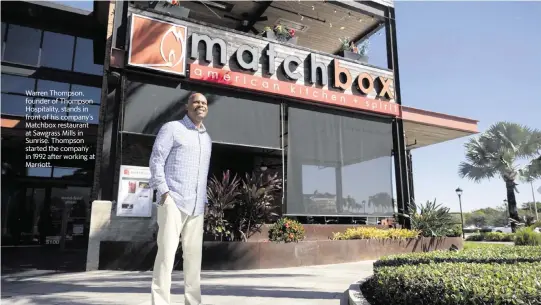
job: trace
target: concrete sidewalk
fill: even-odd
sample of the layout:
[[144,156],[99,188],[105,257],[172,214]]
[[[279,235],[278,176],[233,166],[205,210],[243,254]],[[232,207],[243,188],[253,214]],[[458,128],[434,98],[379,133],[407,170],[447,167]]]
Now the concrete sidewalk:
[[[202,278],[203,302],[210,305],[277,305],[281,304],[294,305],[334,305],[345,304],[344,293],[352,283],[371,275],[373,260],[354,263],[291,268],[236,271],[203,271]],[[2,276],[2,305],[88,305],[92,304],[139,305],[150,305],[150,294],[151,272],[99,271],[79,273],[39,273],[33,272]],[[173,275],[173,285],[172,290],[174,304],[183,304],[183,282],[182,273],[175,271]]]

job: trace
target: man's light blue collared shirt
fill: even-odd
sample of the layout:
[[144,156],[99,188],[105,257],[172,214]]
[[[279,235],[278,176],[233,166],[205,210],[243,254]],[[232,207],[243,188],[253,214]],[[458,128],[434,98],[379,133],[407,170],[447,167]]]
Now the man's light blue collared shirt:
[[211,139],[203,125],[198,129],[187,115],[182,120],[169,122],[162,126],[156,138],[149,163],[151,175],[150,186],[157,191],[157,201],[161,200],[163,194],[168,192],[180,210],[189,215],[200,215],[204,213],[207,196],[207,183],[212,144]]

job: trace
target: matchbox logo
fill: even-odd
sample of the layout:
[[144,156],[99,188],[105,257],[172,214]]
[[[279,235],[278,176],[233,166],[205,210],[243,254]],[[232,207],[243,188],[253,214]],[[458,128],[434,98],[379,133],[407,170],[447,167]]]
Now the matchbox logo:
[[184,26],[162,21],[147,17],[133,14],[131,21],[131,30],[129,54],[128,64],[134,66],[185,76],[186,70],[186,56],[187,28]]

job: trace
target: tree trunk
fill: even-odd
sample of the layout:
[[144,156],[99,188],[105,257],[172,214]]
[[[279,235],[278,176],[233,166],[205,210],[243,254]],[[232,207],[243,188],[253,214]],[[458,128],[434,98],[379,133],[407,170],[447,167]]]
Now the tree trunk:
[[517,222],[512,222],[511,225],[512,232],[515,233],[516,231],[516,226],[519,221],[520,221],[518,213],[516,200],[515,193],[515,184],[514,180],[505,180],[507,192],[507,198],[509,214],[510,218],[514,219]]

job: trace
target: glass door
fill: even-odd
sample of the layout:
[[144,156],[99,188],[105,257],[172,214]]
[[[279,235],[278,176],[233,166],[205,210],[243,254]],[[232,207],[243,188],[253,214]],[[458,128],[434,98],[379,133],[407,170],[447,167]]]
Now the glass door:
[[58,230],[54,231],[60,233],[57,238],[61,249],[81,249],[87,247],[90,215],[90,187],[70,186],[64,187],[51,187],[51,201],[52,205],[56,211],[54,222]]

